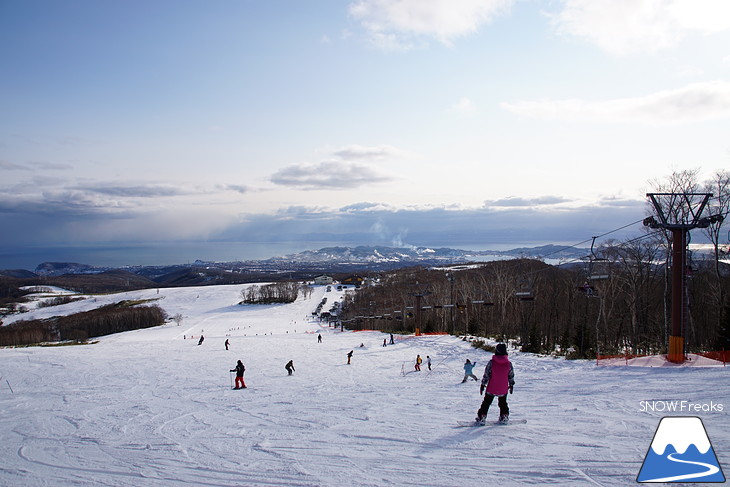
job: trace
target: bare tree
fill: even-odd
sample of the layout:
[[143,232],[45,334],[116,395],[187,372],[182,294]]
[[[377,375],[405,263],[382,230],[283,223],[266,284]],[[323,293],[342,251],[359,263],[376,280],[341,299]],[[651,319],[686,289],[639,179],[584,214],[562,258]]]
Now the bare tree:
[[730,211],[730,172],[725,170],[717,170],[710,179],[705,182],[705,191],[713,194],[708,206],[709,214],[717,217],[710,220],[709,226],[703,229],[703,233],[708,237],[713,246],[714,254],[714,269],[715,281],[713,287],[713,295],[717,318],[716,324],[719,329],[723,319],[723,310],[725,307],[725,294],[723,290],[720,268],[720,241],[724,220]]

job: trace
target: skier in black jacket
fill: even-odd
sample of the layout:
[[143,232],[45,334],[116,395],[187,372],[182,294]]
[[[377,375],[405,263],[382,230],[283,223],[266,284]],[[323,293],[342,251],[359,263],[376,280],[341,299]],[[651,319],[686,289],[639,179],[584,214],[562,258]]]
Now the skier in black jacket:
[[[236,372],[235,386],[234,389],[239,389],[246,388],[246,386],[243,378],[245,370],[245,366],[242,364],[241,360],[238,360],[235,369],[230,370],[230,372]],[[240,382],[240,387],[239,385]]]

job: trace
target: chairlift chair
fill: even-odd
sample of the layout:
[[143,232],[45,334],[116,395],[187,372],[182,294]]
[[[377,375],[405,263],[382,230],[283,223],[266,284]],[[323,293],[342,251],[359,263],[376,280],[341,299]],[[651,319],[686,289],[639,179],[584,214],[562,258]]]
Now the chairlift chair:
[[588,281],[597,281],[609,279],[610,273],[608,268],[609,262],[607,258],[598,256],[595,252],[594,248],[596,236],[593,236],[590,250],[591,254],[588,258],[589,259],[588,270]]
[[530,291],[520,291],[515,293],[515,296],[519,298],[522,301],[532,301],[535,299],[534,294]]

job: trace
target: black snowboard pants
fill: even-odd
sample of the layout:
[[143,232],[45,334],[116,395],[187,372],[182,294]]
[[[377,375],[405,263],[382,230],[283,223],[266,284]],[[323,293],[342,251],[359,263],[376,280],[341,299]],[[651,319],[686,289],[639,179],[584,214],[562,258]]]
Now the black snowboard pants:
[[[478,418],[486,417],[489,409],[493,401],[495,396],[487,393],[485,393],[485,396],[477,414]],[[498,404],[500,411],[500,417],[509,415],[509,409],[507,401],[507,396],[505,395],[503,396],[498,396]]]

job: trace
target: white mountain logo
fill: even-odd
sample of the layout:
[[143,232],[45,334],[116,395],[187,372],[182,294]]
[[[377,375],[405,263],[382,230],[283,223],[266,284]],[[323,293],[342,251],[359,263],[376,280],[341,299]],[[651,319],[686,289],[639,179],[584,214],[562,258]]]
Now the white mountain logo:
[[658,426],[637,478],[637,482],[646,483],[652,482],[661,483],[679,482],[720,483],[725,482],[725,478],[700,417],[663,417]]

